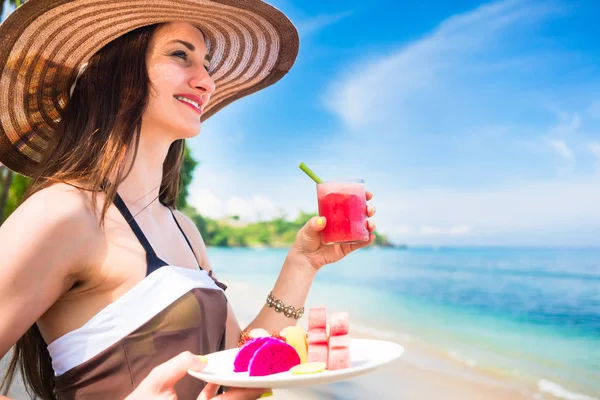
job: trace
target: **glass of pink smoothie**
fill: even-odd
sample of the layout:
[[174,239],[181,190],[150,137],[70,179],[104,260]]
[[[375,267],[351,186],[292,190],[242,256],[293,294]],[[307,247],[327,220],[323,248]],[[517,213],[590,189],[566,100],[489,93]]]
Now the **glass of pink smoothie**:
[[364,242],[369,240],[369,233],[366,223],[367,219],[366,204],[366,193],[363,179],[357,180],[347,180],[327,181],[317,184],[318,207],[320,216],[326,217],[326,226],[321,232],[322,241],[326,244],[335,244]]

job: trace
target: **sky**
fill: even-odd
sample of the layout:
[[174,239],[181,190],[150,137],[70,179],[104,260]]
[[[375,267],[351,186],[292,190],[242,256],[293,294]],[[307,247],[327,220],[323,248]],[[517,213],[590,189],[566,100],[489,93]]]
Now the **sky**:
[[300,32],[301,47],[298,60],[288,75],[275,85],[231,105],[204,123],[201,135],[189,142],[200,164],[192,184],[190,201],[200,212],[213,217],[238,215],[247,220],[266,219],[282,214],[293,219],[301,210],[315,212],[317,208],[315,185],[297,166],[303,161],[324,179],[363,178],[375,195],[371,203],[378,209],[373,221],[392,241],[411,245],[600,246],[600,49],[597,45],[600,29],[594,16],[600,15],[600,4],[593,1],[437,1],[422,5],[391,1],[276,1],[271,3],[289,16]]
[[214,218],[237,215],[248,222],[278,216],[297,217],[300,211],[317,212],[316,185],[297,166],[304,161],[323,179],[363,178],[374,197],[376,228],[396,243],[412,245],[541,246],[600,246],[600,49],[598,45],[600,5],[597,1],[510,0],[496,1],[439,0],[424,2],[334,0],[266,1],[285,13],[298,28],[301,43],[297,63],[281,81],[263,91],[232,103],[203,124],[201,135],[187,142],[199,164],[191,184],[189,202],[201,213]]

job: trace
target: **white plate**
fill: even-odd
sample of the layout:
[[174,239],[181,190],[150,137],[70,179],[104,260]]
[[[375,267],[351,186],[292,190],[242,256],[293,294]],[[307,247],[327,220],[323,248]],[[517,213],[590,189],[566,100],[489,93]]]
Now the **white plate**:
[[289,372],[285,372],[261,377],[249,377],[248,372],[238,373],[233,372],[234,359],[239,349],[231,349],[207,355],[208,359],[208,365],[202,372],[188,371],[189,374],[203,381],[230,387],[261,388],[291,388],[332,383],[362,375],[393,361],[403,354],[404,348],[399,344],[387,341],[364,339],[351,339],[350,350],[351,367],[345,369],[330,371],[326,370],[320,373],[295,375]]

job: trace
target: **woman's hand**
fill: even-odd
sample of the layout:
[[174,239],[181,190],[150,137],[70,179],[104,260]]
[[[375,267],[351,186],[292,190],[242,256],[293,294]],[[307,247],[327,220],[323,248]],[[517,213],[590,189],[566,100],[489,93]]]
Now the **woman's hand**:
[[[206,363],[196,356],[191,353],[186,351],[166,362],[154,368],[144,380],[140,384],[125,400],[176,400],[175,384],[186,375],[188,370],[201,371],[206,367]],[[215,384],[207,384],[196,400],[252,400],[259,399],[264,394],[271,394],[270,390],[262,389],[249,389],[233,388],[229,390],[223,395],[215,396],[219,386]]]
[[[360,243],[350,244],[346,244],[324,245],[321,240],[321,236],[320,232],[325,228],[327,222],[325,217],[312,217],[297,234],[295,243],[292,248],[294,251],[307,258],[311,265],[318,271],[322,266],[336,262],[355,250],[368,246],[373,242],[376,236],[372,233],[375,229],[375,223],[367,219],[367,228],[370,233],[369,241]],[[375,213],[374,207],[367,205],[365,212],[368,217],[372,217]],[[366,196],[367,201],[372,200],[373,194],[367,191]]]

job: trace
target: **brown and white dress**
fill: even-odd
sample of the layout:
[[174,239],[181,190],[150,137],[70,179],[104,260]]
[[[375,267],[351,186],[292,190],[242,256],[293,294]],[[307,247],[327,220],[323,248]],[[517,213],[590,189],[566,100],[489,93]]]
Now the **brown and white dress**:
[[[117,196],[115,203],[146,251],[148,264],[146,277],[129,291],[103,309],[81,327],[60,337],[48,345],[55,376],[56,389],[60,399],[122,399],[132,392],[154,367],[187,350],[195,354],[207,354],[225,349],[225,330],[227,314],[227,301],[224,291],[227,287],[201,268],[194,270],[170,265],[159,259],[121,198]],[[205,383],[188,375],[176,384],[177,395],[179,400],[196,399]],[[189,245],[190,244],[181,227],[177,224]]]

